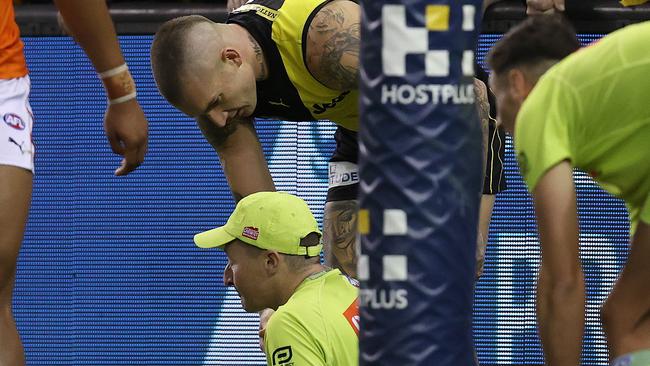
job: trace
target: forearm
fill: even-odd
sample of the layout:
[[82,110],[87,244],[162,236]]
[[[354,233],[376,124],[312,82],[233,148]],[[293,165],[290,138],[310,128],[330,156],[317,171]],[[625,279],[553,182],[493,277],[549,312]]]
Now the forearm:
[[219,156],[223,170],[236,202],[252,193],[263,191],[275,191],[275,187],[272,179],[260,144],[253,126],[252,120],[234,122],[225,128],[217,128],[209,120],[199,120],[198,124],[206,139],[215,149]]
[[[238,131],[231,136],[233,145],[221,148],[218,152],[222,167],[236,202],[250,194],[262,191],[275,191],[275,187],[260,145],[255,134],[251,129],[245,128],[239,128]],[[242,141],[247,141],[236,145],[237,140]]]
[[537,312],[540,336],[545,354],[546,365],[551,366],[580,365],[580,360],[582,340],[584,331],[584,322],[585,292],[582,272],[576,273],[572,279],[553,280],[551,274],[542,266],[539,276],[537,300]]
[[327,265],[339,268],[349,276],[356,277],[357,251],[357,223],[358,209],[356,200],[327,202],[325,206],[323,222],[323,241],[325,249],[325,259]]
[[483,194],[481,198],[479,217],[479,223],[477,240],[476,267],[476,279],[478,280],[483,273],[485,257],[487,247],[490,221],[495,200],[495,196],[491,195]]
[[124,60],[117,39],[113,23],[108,11],[105,0],[55,0],[55,3],[65,22],[67,28],[72,34],[76,41],[83,49],[98,72],[109,70],[124,63]]
[[476,103],[482,135],[483,170],[485,173],[487,160],[489,139],[489,120],[490,106],[488,96],[487,87],[481,80],[474,78],[474,87],[476,98]]
[[534,190],[533,195],[541,247],[541,265],[538,284],[537,306],[538,324],[547,366],[565,366],[579,365],[584,327],[584,316],[585,298],[584,279],[580,259],[578,235],[578,222],[575,190],[572,175],[573,169],[569,161],[563,161],[548,170],[540,179]]

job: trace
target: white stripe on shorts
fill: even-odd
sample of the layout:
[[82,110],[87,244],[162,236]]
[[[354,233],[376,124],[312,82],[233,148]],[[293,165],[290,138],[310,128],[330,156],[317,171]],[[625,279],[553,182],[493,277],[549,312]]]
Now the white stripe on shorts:
[[11,79],[0,79],[0,165],[8,165],[20,167],[34,172],[34,145],[32,139],[33,118],[31,107],[29,103],[30,83],[29,75],[23,77]]

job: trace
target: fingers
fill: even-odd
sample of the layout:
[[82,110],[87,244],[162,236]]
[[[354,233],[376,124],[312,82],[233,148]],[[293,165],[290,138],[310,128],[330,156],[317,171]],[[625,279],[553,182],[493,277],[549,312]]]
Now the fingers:
[[527,7],[527,11],[525,12],[529,15],[535,14],[539,14],[543,12],[543,10],[547,5],[542,3],[543,0],[528,0],[526,1]]
[[262,352],[265,352],[264,341],[265,334],[266,328],[261,328],[258,333],[259,337],[259,346]]
[[529,15],[538,14],[546,14],[553,13],[557,11],[565,11],[565,0],[526,0],[527,7],[527,11],[525,12]]
[[144,160],[144,157],[146,153],[146,144],[136,144],[133,146],[127,146],[125,147],[122,161],[120,167],[116,169],[115,174],[116,176],[120,176],[127,175],[141,165]]
[[107,131],[106,135],[112,150],[115,154],[122,155],[124,154],[124,147],[123,147],[119,138],[116,133],[112,133]]
[[147,151],[148,137],[148,123],[139,105],[135,99],[124,103],[109,105],[106,111],[104,122],[104,128],[110,145],[113,152],[123,157],[119,167],[115,171],[115,175],[120,176],[125,175],[136,169],[144,161],[144,157]]
[[550,8],[545,10],[541,10],[534,8],[528,7],[526,13],[527,15],[546,14],[551,14],[555,13],[555,8]]
[[259,342],[260,348],[264,353],[264,338],[267,324],[270,318],[274,313],[274,310],[270,309],[265,309],[260,312],[260,319],[258,335],[259,335]]
[[536,10],[536,1],[532,0],[526,0],[526,14],[531,15],[531,14],[535,14]]
[[264,340],[264,336],[262,333],[259,338],[259,345],[260,349],[264,354],[265,352]]

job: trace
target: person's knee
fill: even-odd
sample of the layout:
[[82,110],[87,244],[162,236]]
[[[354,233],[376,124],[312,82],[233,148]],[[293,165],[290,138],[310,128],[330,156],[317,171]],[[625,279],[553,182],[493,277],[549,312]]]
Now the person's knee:
[[616,304],[612,300],[611,295],[603,304],[600,309],[600,316],[601,322],[603,326],[604,331],[608,334],[614,332],[614,326],[616,323]]
[[601,309],[601,321],[611,357],[615,358],[635,350],[644,349],[650,347],[650,338],[648,338],[648,329],[650,329],[647,319],[645,320],[627,316],[627,309],[619,303],[607,300]]
[[16,256],[13,252],[6,250],[1,249],[4,247],[0,242],[0,302],[2,302],[4,298],[11,296],[11,292],[13,287],[15,277],[16,265]]
[[0,311],[3,315],[6,309],[10,309],[11,307],[13,290],[14,286],[15,276],[15,271],[11,272],[7,271],[0,271]]

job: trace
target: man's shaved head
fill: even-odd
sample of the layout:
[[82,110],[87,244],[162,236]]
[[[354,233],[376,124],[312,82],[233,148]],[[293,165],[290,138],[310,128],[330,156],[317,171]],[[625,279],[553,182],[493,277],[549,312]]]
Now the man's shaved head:
[[199,119],[208,120],[217,127],[224,127],[229,121],[239,118],[247,118],[253,115],[257,104],[256,83],[256,70],[263,68],[258,63],[254,64],[248,60],[257,60],[250,34],[242,27],[235,24],[214,23],[205,17],[194,15],[174,19],[164,23],[156,34],[151,49],[151,59],[153,74],[160,92],[172,105],[189,116]]
[[164,23],[155,35],[151,49],[151,61],[154,78],[161,94],[173,105],[177,105],[183,101],[183,78],[187,76],[187,71],[205,59],[202,54],[209,45],[218,42],[220,32],[212,31],[215,25],[211,20],[199,15],[191,15],[173,19]]

